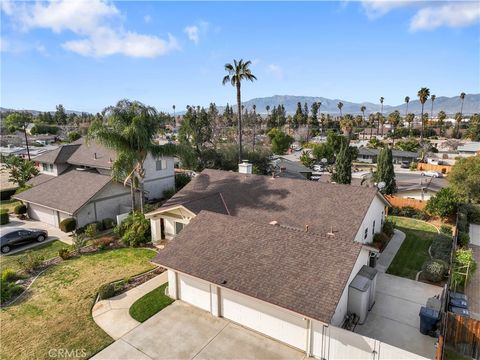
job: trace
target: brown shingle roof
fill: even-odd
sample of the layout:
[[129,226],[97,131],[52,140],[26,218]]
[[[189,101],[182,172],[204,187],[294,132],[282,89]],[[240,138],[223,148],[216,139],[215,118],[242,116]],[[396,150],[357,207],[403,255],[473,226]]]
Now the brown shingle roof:
[[370,205],[377,192],[375,188],[371,188],[356,186],[313,182],[301,180],[254,175],[248,175],[224,171],[207,169],[198,175],[186,186],[160,208],[167,208],[173,205],[182,205],[195,213],[205,210],[226,213],[221,198],[216,194],[221,194],[230,215],[235,216],[261,224],[268,224],[272,221],[276,221],[282,225],[303,229],[309,224],[310,231],[320,234],[326,234],[332,229],[346,239],[353,240]]
[[39,162],[51,164],[66,163],[72,154],[78,149],[80,145],[76,144],[72,144],[66,145],[61,146],[56,149],[43,153],[33,158],[34,161]]
[[181,233],[160,252],[154,260],[158,264],[205,280],[293,311],[302,315],[328,323],[334,314],[339,300],[361,249],[361,244],[340,239],[337,233],[334,237],[314,234],[267,224],[261,224],[236,217],[205,211],[201,211]]
[[69,164],[80,166],[86,166],[107,169],[112,169],[112,162],[116,160],[116,155],[115,151],[107,148],[92,140],[87,142],[84,141],[84,139],[80,139],[73,143],[81,145],[73,154],[68,161]]
[[32,188],[12,197],[19,200],[36,204],[65,212],[72,215],[86,203],[112,179],[108,176],[102,175],[95,171],[87,171],[71,170],[59,176],[37,185]]

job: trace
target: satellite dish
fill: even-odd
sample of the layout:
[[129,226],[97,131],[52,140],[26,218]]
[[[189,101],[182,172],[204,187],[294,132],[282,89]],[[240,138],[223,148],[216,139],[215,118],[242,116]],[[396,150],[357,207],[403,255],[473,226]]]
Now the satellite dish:
[[384,187],[385,189],[386,183],[382,181],[383,182],[379,182],[377,186],[378,188],[378,189],[382,190]]
[[321,161],[322,163],[326,163],[329,161],[325,158],[322,158]]

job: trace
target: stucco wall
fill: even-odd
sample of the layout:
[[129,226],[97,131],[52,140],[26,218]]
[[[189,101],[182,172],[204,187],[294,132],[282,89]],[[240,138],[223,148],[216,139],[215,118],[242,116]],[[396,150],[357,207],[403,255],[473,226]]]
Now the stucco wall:
[[[381,231],[382,223],[382,219],[384,219],[385,213],[385,203],[377,195],[372,202],[357,233],[355,237],[355,241],[362,243],[371,243],[373,240],[373,223],[375,220],[375,227],[374,232],[377,233]],[[368,229],[367,235],[366,239],[364,236],[365,234],[365,229]]]
[[[173,157],[160,157],[157,159],[154,158],[150,155],[148,155],[144,164],[145,171],[144,186],[144,190],[148,192],[146,195],[147,199],[157,199],[162,198],[164,190],[173,189],[175,185],[174,176],[174,161]],[[166,167],[160,170],[157,170],[156,165],[157,160],[165,160]]]

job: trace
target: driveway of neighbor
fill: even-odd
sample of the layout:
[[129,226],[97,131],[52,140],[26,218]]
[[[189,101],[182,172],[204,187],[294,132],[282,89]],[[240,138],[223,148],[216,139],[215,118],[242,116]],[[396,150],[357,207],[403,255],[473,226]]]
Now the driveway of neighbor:
[[170,359],[184,360],[197,359],[207,359],[212,360],[219,359],[278,359],[299,360],[304,359],[306,355],[302,352],[233,323],[223,318],[214,317],[209,313],[178,300],[132,330],[96,355],[91,359],[102,360],[118,360],[127,359],[131,360]]
[[357,325],[355,332],[381,341],[386,343],[406,350],[427,358],[434,358],[436,350],[435,347],[436,339],[422,334],[419,331],[420,320],[419,313],[421,306],[425,306],[427,299],[436,295],[441,294],[442,288],[440,287],[392,275],[379,272],[377,277],[376,294],[376,301],[365,322],[363,325]]
[[15,228],[34,228],[46,230],[48,233],[48,237],[43,243],[34,242],[21,246],[17,247],[7,254],[11,255],[34,247],[57,239],[67,244],[71,245],[73,243],[69,235],[63,232],[58,228],[55,227],[36,220],[21,220],[17,218],[12,216],[9,223],[5,225],[2,225],[2,229]]

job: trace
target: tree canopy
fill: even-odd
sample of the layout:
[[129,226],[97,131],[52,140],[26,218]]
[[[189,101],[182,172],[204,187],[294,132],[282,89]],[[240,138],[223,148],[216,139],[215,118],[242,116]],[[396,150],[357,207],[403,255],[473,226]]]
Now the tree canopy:
[[382,149],[381,149],[377,159],[377,170],[374,175],[375,180],[377,183],[384,182],[385,186],[379,190],[384,194],[391,195],[396,191],[396,185],[394,169],[393,162],[392,150],[387,147]]
[[466,158],[461,158],[457,160],[448,177],[450,185],[457,195],[470,201],[478,203],[480,202],[480,156],[477,155]]

